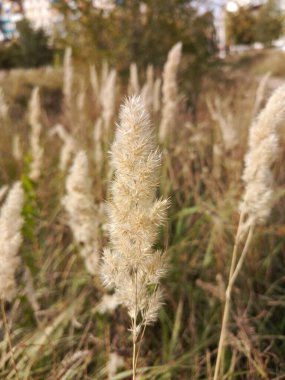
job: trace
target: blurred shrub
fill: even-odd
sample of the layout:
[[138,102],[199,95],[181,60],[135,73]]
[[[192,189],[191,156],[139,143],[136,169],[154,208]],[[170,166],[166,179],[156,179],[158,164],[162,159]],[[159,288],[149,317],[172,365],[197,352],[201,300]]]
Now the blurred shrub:
[[254,15],[245,7],[240,7],[238,11],[233,13],[227,13],[227,21],[226,25],[227,31],[227,41],[229,45],[236,44],[250,44],[254,42],[254,31],[253,31],[255,20]]
[[229,44],[250,44],[254,42],[259,42],[263,43],[267,46],[271,44],[273,40],[277,39],[281,36],[283,29],[284,17],[281,13],[276,0],[267,0],[264,4],[257,9],[253,7],[240,7],[237,12],[227,14],[227,38]]
[[283,31],[284,17],[281,13],[276,4],[276,0],[268,0],[266,4],[263,5],[258,13],[255,21],[254,30],[255,39],[260,42],[264,43],[266,45],[270,45],[273,40],[278,39],[281,35]]
[[101,62],[104,58],[126,76],[130,62],[137,62],[139,68],[144,68],[151,62],[157,69],[161,69],[167,57],[167,53],[174,44],[180,40],[183,44],[183,76],[189,95],[189,102],[194,116],[201,87],[203,77],[209,70],[215,60],[216,48],[215,32],[212,12],[201,13],[192,5],[193,1],[185,0],[146,0],[142,2],[138,0],[119,0],[113,9],[108,11],[95,8],[90,1],[75,0],[71,3],[61,0],[55,4],[64,17],[64,34],[61,30],[56,39],[57,47],[63,48],[68,45],[72,47],[74,56],[80,61],[87,62]]
[[17,24],[17,28],[19,33],[19,38],[8,45],[4,45],[0,47],[0,68],[6,69],[20,67],[38,67],[52,63],[53,56],[53,52],[48,43],[48,38],[44,31],[41,29],[34,30],[26,19]]

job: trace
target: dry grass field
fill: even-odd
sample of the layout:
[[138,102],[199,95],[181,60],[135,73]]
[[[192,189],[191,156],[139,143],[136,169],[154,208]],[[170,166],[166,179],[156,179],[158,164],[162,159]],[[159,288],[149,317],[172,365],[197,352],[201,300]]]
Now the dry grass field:
[[[96,67],[76,67],[67,51],[64,68],[46,68],[35,70],[13,70],[0,73],[0,186],[1,207],[0,220],[0,294],[1,302],[0,335],[0,379],[35,380],[127,379],[194,380],[213,379],[232,254],[239,221],[239,212],[245,189],[242,177],[250,127],[276,87],[283,84],[284,66],[283,53],[272,56],[267,52],[231,60],[222,68],[220,80],[205,80],[196,122],[192,123],[187,106],[187,94],[180,92],[181,82],[187,80],[179,75],[179,60],[168,63],[168,76],[149,67],[137,74],[134,65],[128,84],[107,63],[95,62]],[[229,314],[220,379],[282,380],[285,372],[285,274],[284,131],[282,124],[283,114],[273,114],[267,120],[274,125],[278,123],[279,148],[276,160],[269,160],[266,177],[273,175],[270,213],[263,224],[256,222],[247,255],[232,288]],[[131,291],[121,299],[114,296],[114,289],[106,289],[102,281],[107,270],[102,263],[103,250],[125,246],[119,239],[130,235],[135,240],[150,241],[151,249],[164,251],[168,262],[168,272],[160,279],[163,301],[155,322],[134,339],[134,315],[125,307]],[[116,134],[116,122],[126,123],[139,117],[132,115],[119,121],[119,109],[126,96],[139,94],[150,116],[152,135],[151,149],[159,145],[161,164],[153,183],[148,181],[148,172],[138,176],[136,162],[131,156],[137,146],[139,163],[139,150],[148,146],[141,135],[134,135],[130,150],[122,142],[128,131],[122,129],[122,135]],[[137,206],[123,199],[113,207],[133,210],[115,223],[105,202],[116,199],[114,179],[120,178],[120,163],[126,156],[133,165],[124,170],[127,177],[120,186],[136,183],[132,178],[146,178],[146,189],[139,183],[129,191],[130,199],[145,200],[140,211],[156,198],[170,199],[166,218],[157,216],[154,233],[144,220],[151,220],[147,213],[138,221],[131,217]],[[126,281],[125,290],[138,269],[125,270],[115,285],[115,294],[123,295],[119,282]],[[23,190],[22,201],[10,197],[15,182]],[[157,283],[148,280],[145,294],[146,300],[157,290]],[[134,375],[132,371],[134,341],[140,348]],[[264,162],[264,155],[255,154],[254,166]],[[257,204],[265,194],[257,189],[255,196]],[[118,140],[117,148],[111,147],[115,135]],[[272,78],[263,79],[268,71],[272,71]],[[116,239],[112,231],[118,227]],[[153,151],[147,153],[148,160]]]

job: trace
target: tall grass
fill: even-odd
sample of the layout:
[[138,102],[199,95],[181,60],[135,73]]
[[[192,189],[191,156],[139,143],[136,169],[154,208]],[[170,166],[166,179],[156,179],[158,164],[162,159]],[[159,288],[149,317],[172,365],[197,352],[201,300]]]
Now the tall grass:
[[[173,49],[162,73],[159,68],[131,66],[132,80],[126,80],[106,62],[77,67],[72,63],[72,51],[67,51],[63,68],[32,71],[13,71],[0,78],[5,115],[1,120],[0,195],[3,210],[11,191],[5,196],[8,187],[21,179],[25,197],[22,210],[23,226],[12,220],[7,228],[12,233],[15,229],[22,242],[15,256],[16,268],[9,273],[14,289],[13,298],[3,291],[0,351],[0,374],[5,379],[98,379],[205,379],[220,378],[233,379],[280,378],[285,371],[283,326],[284,322],[284,209],[283,88],[273,95],[262,112],[272,80],[267,78],[267,92],[263,83],[255,97],[256,79],[236,73],[225,73],[227,80],[214,84],[207,78],[196,124],[191,120],[187,104],[187,94],[179,95],[182,91],[179,67],[181,48],[179,43]],[[228,308],[219,345],[222,308]],[[100,271],[112,288],[107,291],[102,287]],[[164,225],[166,201],[169,197],[171,201],[167,214],[168,223]],[[122,106],[128,92],[141,96],[131,98]],[[37,164],[37,176],[31,176],[32,164]],[[241,223],[236,235],[236,227],[239,223],[238,206],[240,202]],[[2,260],[0,264],[0,272],[8,275]],[[159,154],[157,138],[161,141],[162,154]],[[168,259],[168,274],[163,280],[166,269],[166,255]],[[279,143],[279,160],[274,153]],[[245,150],[249,134],[249,152]],[[236,240],[235,256],[231,253]],[[164,306],[160,307],[162,292]],[[146,328],[150,322],[156,326]]]

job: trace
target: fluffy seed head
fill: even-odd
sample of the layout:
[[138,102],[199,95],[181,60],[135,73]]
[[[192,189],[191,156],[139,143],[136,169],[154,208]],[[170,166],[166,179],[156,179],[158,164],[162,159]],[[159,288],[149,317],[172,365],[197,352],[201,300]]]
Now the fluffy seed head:
[[17,288],[15,278],[15,274],[20,264],[20,258],[18,257],[18,253],[22,240],[21,229],[23,225],[23,219],[21,215],[24,201],[24,193],[20,182],[16,182],[13,186],[8,195],[5,202],[2,207],[0,214],[0,238],[1,242],[0,253],[0,259],[1,263],[0,268],[0,299],[10,301],[14,298]]
[[128,94],[131,95],[138,95],[140,90],[140,89],[137,64],[135,63],[131,63],[130,68],[130,77],[128,90]]
[[80,246],[80,253],[84,260],[87,271],[93,275],[97,273],[99,258],[100,241],[98,236],[99,218],[99,214],[96,206],[94,203],[92,195],[92,183],[89,175],[88,160],[85,152],[79,151],[76,156],[67,178],[66,183],[66,194],[63,200],[63,204],[68,214],[68,223],[73,233],[75,240]]
[[178,41],[178,43],[174,45],[170,51],[169,50],[167,61],[164,67],[163,76],[163,85],[162,87],[163,99],[162,120],[159,129],[159,138],[161,142],[165,141],[174,125],[177,105],[178,95],[177,83],[176,80],[178,68],[181,58],[182,47],[182,43]]
[[73,82],[73,74],[72,55],[72,51],[71,47],[67,47],[65,51],[64,57],[63,68],[64,71],[63,76],[63,91],[65,108],[69,108],[71,105],[72,90]]
[[0,88],[0,118],[3,119],[7,118],[9,109],[8,105],[6,101],[4,93],[2,88]]
[[102,118],[104,123],[104,129],[106,133],[108,133],[110,129],[111,122],[114,115],[115,110],[116,90],[116,79],[117,75],[116,70],[113,69],[109,74],[101,91]]
[[98,76],[95,65],[91,65],[89,69],[90,77],[90,81],[94,97],[97,102],[99,98],[99,93],[100,93]]
[[32,180],[37,181],[41,175],[42,169],[42,163],[43,159],[44,151],[40,143],[40,136],[42,127],[40,119],[41,111],[39,93],[39,88],[37,87],[33,90],[32,94],[29,107],[29,120],[31,128],[30,137],[30,145],[32,160],[30,167],[30,171],[29,176]]
[[[155,200],[161,156],[157,148],[149,116],[145,109],[141,98],[135,96],[128,99],[121,108],[119,122],[111,152],[111,161],[114,172],[114,180],[111,187],[112,197],[108,207],[109,219],[109,231],[112,248],[104,250],[101,274],[104,282],[107,286],[114,287],[119,300],[127,309],[132,320],[141,319],[141,326],[155,321],[160,304],[160,291],[158,286],[160,278],[166,274],[166,263],[165,256],[160,252],[154,252],[153,247],[157,237],[158,227],[166,220],[167,200]],[[150,290],[150,284],[156,284],[155,290]],[[139,333],[139,327],[137,326],[138,331],[133,331],[134,335]]]
[[273,93],[266,106],[253,123],[249,132],[249,149],[245,159],[245,166],[243,176],[243,180],[245,184],[245,192],[240,207],[240,211],[248,216],[247,223],[254,224],[264,223],[268,217],[272,208],[273,198],[273,190],[272,186],[273,182],[271,167],[278,157],[279,146],[278,129],[281,124],[285,121],[285,86],[282,86]]

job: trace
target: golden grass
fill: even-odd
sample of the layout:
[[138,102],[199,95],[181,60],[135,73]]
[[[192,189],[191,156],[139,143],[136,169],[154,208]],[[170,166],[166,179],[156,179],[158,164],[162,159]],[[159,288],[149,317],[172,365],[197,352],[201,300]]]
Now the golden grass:
[[[61,143],[55,136],[50,137],[48,132],[59,122],[75,140],[78,148],[87,152],[94,203],[99,204],[109,198],[109,185],[112,174],[108,161],[108,152],[112,141],[120,103],[126,93],[126,86],[118,74],[115,102],[110,129],[101,144],[103,161],[101,167],[95,159],[94,125],[101,113],[100,102],[95,104],[94,94],[89,79],[89,67],[79,73],[76,69],[71,102],[73,106],[67,118],[63,111],[62,92],[62,69],[15,71],[1,76],[1,84],[9,106],[9,118],[1,123],[0,185],[11,184],[18,179],[22,180],[26,198],[23,214],[25,221],[21,253],[22,263],[29,267],[33,286],[28,288],[23,271],[17,274],[18,294],[14,302],[4,306],[9,329],[4,329],[2,320],[0,327],[3,338],[0,343],[0,372],[4,379],[13,379],[17,370],[19,379],[107,379],[110,360],[116,354],[123,360],[112,379],[128,379],[131,375],[131,343],[128,330],[129,322],[122,307],[103,315],[97,309],[104,293],[97,277],[89,275],[79,254],[80,248],[73,239],[61,201],[65,191],[66,170],[59,170]],[[238,218],[238,206],[243,189],[241,179],[244,155],[247,149],[247,135],[252,116],[257,79],[239,67],[239,71],[231,71],[218,84],[206,79],[198,114],[198,123],[192,124],[184,99],[179,101],[175,122],[174,137],[162,154],[161,178],[158,195],[171,199],[168,225],[160,230],[157,248],[167,247],[171,265],[168,278],[163,281],[165,304],[159,315],[158,323],[146,333],[137,370],[140,379],[211,379],[214,374],[223,297]],[[284,374],[285,366],[284,359],[285,341],[283,336],[285,295],[283,286],[284,268],[284,150],[281,142],[281,159],[273,168],[277,187],[274,193],[274,209],[269,224],[256,229],[249,254],[232,292],[231,320],[224,364],[225,378],[276,379]],[[28,179],[30,154],[27,106],[34,85],[40,87],[43,158],[42,175],[36,183]],[[221,101],[220,113],[224,120],[231,120],[239,140],[233,150],[225,146],[218,118],[213,120],[206,107],[206,97],[212,101],[219,97]],[[14,159],[12,152],[12,142],[14,134],[18,134],[24,154],[22,161]],[[80,115],[75,100],[81,88],[80,81],[83,77],[86,85],[85,101]],[[161,118],[161,112],[154,110],[152,117],[157,133]],[[106,227],[103,223],[99,230],[103,246],[107,246]],[[33,306],[35,299],[40,308]]]

